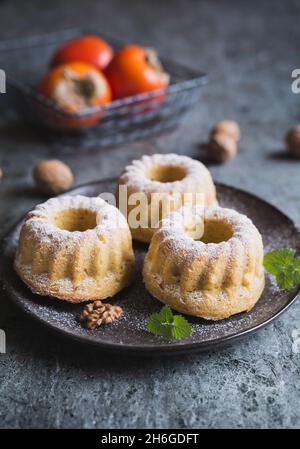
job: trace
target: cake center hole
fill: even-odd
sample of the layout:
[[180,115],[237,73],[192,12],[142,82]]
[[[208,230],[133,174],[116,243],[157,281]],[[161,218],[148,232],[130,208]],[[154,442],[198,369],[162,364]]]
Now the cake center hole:
[[204,243],[219,243],[227,241],[233,236],[233,232],[232,227],[228,224],[215,221],[205,221],[204,228],[204,233],[200,240]]
[[87,231],[86,230],[95,228],[97,224],[96,219],[96,213],[86,209],[69,209],[60,212],[54,216],[52,221],[55,226],[61,229],[72,232],[78,231],[81,232]]
[[147,171],[146,176],[149,180],[153,181],[157,181],[163,183],[179,181],[183,179],[186,175],[186,170],[182,167],[178,166],[166,165],[157,165],[159,166],[154,166]]

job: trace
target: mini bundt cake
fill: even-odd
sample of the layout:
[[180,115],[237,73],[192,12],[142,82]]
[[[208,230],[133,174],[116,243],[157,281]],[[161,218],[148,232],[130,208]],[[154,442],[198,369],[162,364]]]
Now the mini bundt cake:
[[134,256],[132,248],[132,240],[129,228],[125,218],[118,209],[108,204],[100,198],[91,198],[78,195],[53,198],[38,206],[28,214],[22,227],[15,262],[15,268],[20,277],[30,288],[34,293],[54,297],[75,303],[90,300],[103,299],[112,296],[130,283],[134,269]]
[[[253,307],[260,297],[264,288],[263,251],[263,245],[261,235],[249,218],[235,211],[219,207],[203,208],[197,206],[192,208],[183,208],[172,213],[160,223],[160,228],[154,235],[144,262],[143,275],[146,288],[155,297],[179,312],[211,320],[219,320],[244,311],[248,311]],[[195,216],[202,231],[197,240],[191,237],[190,232],[195,226]]]
[[[169,213],[187,204],[191,206],[196,204],[209,205],[216,204],[216,189],[208,169],[200,162],[189,157],[176,154],[155,154],[151,156],[144,156],[139,160],[135,160],[126,167],[118,182],[117,194],[119,207],[127,218],[134,239],[150,243],[153,233],[157,230],[159,221]],[[140,194],[144,195],[144,201],[140,199]]]

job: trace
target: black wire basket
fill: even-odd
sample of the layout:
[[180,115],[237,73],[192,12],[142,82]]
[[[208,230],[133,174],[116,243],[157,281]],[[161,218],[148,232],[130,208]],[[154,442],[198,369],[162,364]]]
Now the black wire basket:
[[[53,33],[41,36],[37,36],[0,42],[0,68],[6,71],[7,94],[1,96],[1,100],[5,97],[5,107],[9,109],[13,106],[28,121],[49,130],[56,137],[74,140],[81,138],[88,139],[99,146],[109,146],[146,138],[171,130],[180,125],[186,115],[198,101],[201,93],[200,87],[206,83],[207,79],[206,75],[187,68],[179,64],[160,57],[164,67],[171,77],[170,85],[165,90],[158,90],[113,101],[109,105],[88,108],[78,113],[70,114],[63,111],[49,100],[37,93],[35,87],[46,72],[49,66],[49,62],[55,50],[65,42],[75,37],[86,34],[99,34],[90,31],[77,29]],[[124,44],[113,38],[100,34],[115,49]],[[97,124],[90,128],[85,125],[98,114],[99,118]],[[80,124],[75,129],[64,125],[73,121]]]

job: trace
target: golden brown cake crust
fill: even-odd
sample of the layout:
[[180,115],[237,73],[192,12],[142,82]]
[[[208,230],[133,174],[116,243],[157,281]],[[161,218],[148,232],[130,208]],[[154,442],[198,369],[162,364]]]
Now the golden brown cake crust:
[[[147,214],[150,220],[151,213],[150,209],[153,205],[151,202],[151,194],[158,193],[167,195],[174,200],[171,211],[182,206],[183,196],[190,193],[193,197],[192,204],[201,204],[209,206],[216,203],[216,189],[208,169],[200,162],[189,157],[171,153],[169,154],[156,154],[149,156],[144,155],[140,160],[135,160],[129,165],[125,169],[119,180],[118,186],[127,186],[127,197],[136,193],[142,192],[146,195],[148,207]],[[133,238],[140,241],[149,242],[157,229],[148,224],[148,226],[135,228],[131,226],[131,230]],[[127,216],[128,216],[135,205],[128,205]]]
[[90,300],[103,299],[114,295],[131,281],[134,270],[134,258],[130,231],[125,219],[118,209],[108,204],[100,198],[90,198],[79,195],[53,198],[38,206],[28,214],[21,230],[19,242],[15,260],[15,268],[20,277],[31,289],[36,294],[54,297],[74,303]]
[[183,213],[184,209],[178,210],[161,222],[161,227],[154,235],[144,262],[143,275],[146,288],[155,297],[179,312],[211,320],[219,320],[244,311],[249,311],[259,299],[264,288],[263,251],[263,245],[261,236],[254,224],[244,215],[232,210],[218,207],[205,208],[202,216],[204,221],[204,233],[201,241],[196,241],[186,234],[186,227],[189,221],[199,208],[197,207]]

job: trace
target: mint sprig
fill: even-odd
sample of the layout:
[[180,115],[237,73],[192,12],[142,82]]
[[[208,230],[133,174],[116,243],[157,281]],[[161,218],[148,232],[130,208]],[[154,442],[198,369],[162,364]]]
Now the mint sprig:
[[173,315],[172,311],[168,305],[166,305],[157,313],[153,313],[148,319],[146,327],[147,327],[147,330],[155,335],[159,335],[167,339],[182,339],[187,337],[191,335],[192,329],[190,325],[186,319],[181,315]]
[[267,253],[264,257],[263,263],[266,270],[270,273],[276,277],[277,284],[279,288],[283,289],[287,289],[292,287],[296,284],[300,283],[300,257],[295,258],[296,249],[288,248],[277,250]]

